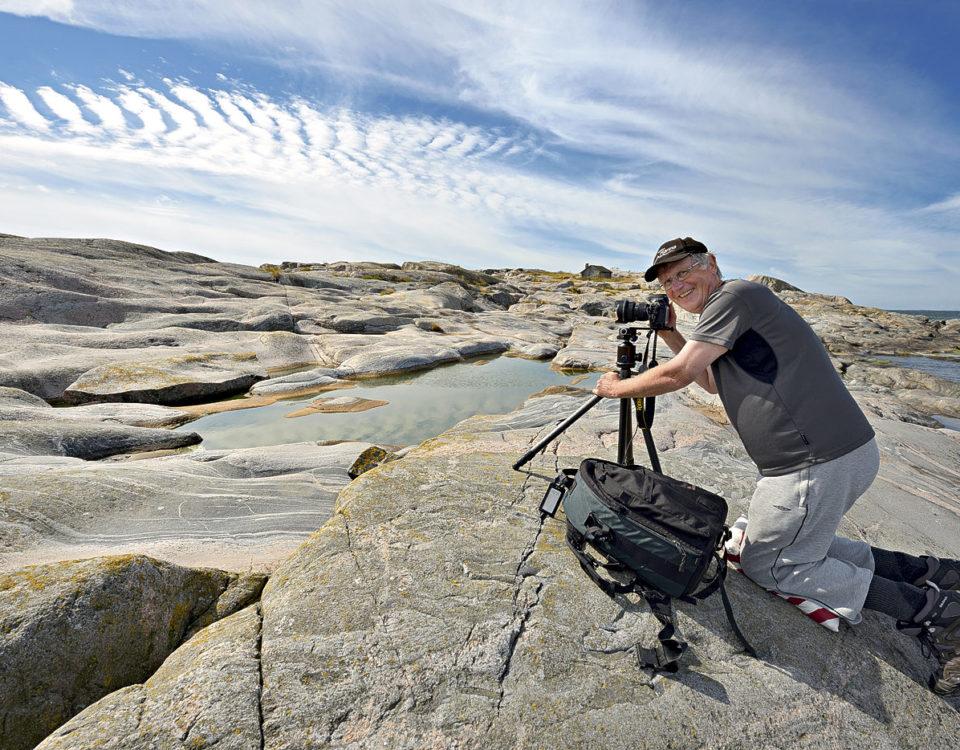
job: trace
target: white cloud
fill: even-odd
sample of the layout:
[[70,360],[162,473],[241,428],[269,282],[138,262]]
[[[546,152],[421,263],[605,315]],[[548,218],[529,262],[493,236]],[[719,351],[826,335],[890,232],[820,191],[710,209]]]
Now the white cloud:
[[74,0],[0,0],[0,11],[23,16],[46,16],[59,21],[67,23],[71,22],[73,18]]
[[25,94],[21,90],[0,81],[0,101],[15,120],[19,123],[31,129],[45,131],[49,128],[49,122],[38,112]]
[[44,86],[37,89],[37,94],[57,117],[66,121],[68,129],[77,133],[91,133],[95,130],[91,123],[84,119],[81,109],[73,100],[49,87]]
[[[450,228],[487,222],[484,240],[502,245],[492,252],[554,259],[545,265],[577,267],[609,248],[614,265],[633,262],[614,254],[638,251],[638,264],[667,236],[698,234],[722,251],[728,267],[746,272],[777,266],[796,275],[790,281],[815,288],[826,283],[866,284],[881,290],[904,265],[938,270],[925,284],[940,287],[958,280],[950,264],[924,247],[957,248],[959,236],[950,229],[960,198],[937,184],[944,199],[917,211],[891,185],[903,175],[925,175],[958,158],[956,132],[929,114],[934,108],[915,105],[935,98],[925,85],[885,63],[883,79],[864,75],[847,54],[840,62],[814,58],[751,34],[714,34],[711,28],[677,24],[664,5],[640,2],[604,4],[560,0],[546,5],[448,0],[390,3],[356,0],[284,5],[265,0],[152,0],[128,5],[103,0],[77,0],[75,4],[49,4],[46,13],[58,20],[125,35],[222,40],[297,71],[317,71],[332,88],[381,90],[431,102],[431,111],[478,113],[473,122],[497,122],[489,127],[463,122],[461,117],[376,115],[347,107],[325,108],[303,98],[275,99],[233,85],[224,75],[217,91],[201,90],[185,81],[169,82],[165,90],[140,85],[104,95],[144,123],[108,132],[105,119],[77,92],[76,97],[101,120],[81,143],[67,130],[77,119],[56,113],[68,123],[49,123],[17,89],[0,87],[0,99],[13,121],[47,134],[33,142],[35,158],[107,164],[116,184],[145,168],[158,186],[169,187],[165,171],[186,180],[202,195],[268,214],[279,232],[281,215],[344,246],[351,233],[369,253],[388,243],[362,222],[388,227],[394,235],[405,225],[429,253],[428,227],[451,248],[476,246]],[[240,176],[247,188],[233,193],[222,181]],[[295,199],[282,185],[294,184],[309,197]],[[366,205],[352,209],[342,198],[348,194]],[[339,212],[312,210],[321,200]],[[312,217],[321,215],[331,224],[322,230]],[[863,257],[870,257],[870,271],[861,271]]]
[[148,140],[152,140],[154,136],[166,132],[167,128],[160,109],[154,106],[140,93],[131,89],[123,88],[118,93],[118,101],[122,107],[137,117],[142,122],[143,137]]
[[111,132],[122,132],[128,128],[121,108],[108,98],[94,92],[85,86],[76,86],[75,91],[77,96],[83,103],[100,121],[101,127]]
[[922,213],[950,213],[960,211],[960,192],[942,200],[924,207],[919,211]]

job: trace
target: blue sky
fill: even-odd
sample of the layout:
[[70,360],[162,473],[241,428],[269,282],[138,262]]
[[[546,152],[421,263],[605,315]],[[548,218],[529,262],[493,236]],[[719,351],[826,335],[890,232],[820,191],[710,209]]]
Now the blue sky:
[[960,3],[950,2],[530,2],[341,2],[0,0],[0,232],[37,236],[107,236],[239,262],[438,259],[476,268],[518,266],[578,270],[587,262],[642,270],[661,241],[680,235],[694,235],[716,252],[726,276],[769,273],[804,288],[886,308],[960,309],[960,63],[953,52],[960,23]]

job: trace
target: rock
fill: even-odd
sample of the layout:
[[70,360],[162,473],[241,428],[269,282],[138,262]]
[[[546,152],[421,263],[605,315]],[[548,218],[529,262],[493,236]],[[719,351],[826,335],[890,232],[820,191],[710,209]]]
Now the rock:
[[57,411],[58,416],[66,416],[103,422],[109,422],[138,427],[174,427],[183,424],[191,419],[191,414],[182,410],[153,404],[133,403],[105,403],[76,406],[69,409],[61,409]]
[[186,565],[226,567],[233,570],[269,570],[329,517],[336,494],[352,480],[349,473],[371,443],[347,442],[334,445],[299,443],[261,448],[196,452],[109,463],[94,463],[47,456],[28,459],[0,458],[0,572],[35,562],[132,551],[142,552]]
[[574,329],[566,345],[556,355],[553,360],[553,367],[576,369],[615,369],[617,350],[616,327],[612,322],[579,325]]
[[522,347],[515,351],[517,355],[525,358],[534,359],[552,359],[559,351],[557,347],[549,344],[533,344]]
[[123,556],[28,567],[0,577],[0,736],[0,746],[12,750],[32,747],[57,726],[100,697],[147,678],[179,644],[190,623],[213,604],[232,580],[227,574],[213,570],[192,570],[140,556]]
[[313,401],[306,407],[287,413],[285,417],[290,418],[306,416],[316,413],[334,413],[361,412],[387,405],[388,401],[367,399],[355,397],[334,397],[332,398],[321,398]]
[[[263,592],[261,641],[262,699],[258,710],[245,698],[244,665],[230,662],[238,682],[220,680],[213,692],[218,708],[203,712],[204,738],[218,738],[255,712],[262,717],[263,747],[304,747],[305,737],[318,746],[512,748],[520,743],[548,747],[608,746],[670,748],[694,736],[698,746],[734,748],[744,736],[756,747],[803,742],[793,723],[744,722],[743,715],[777,716],[784,705],[802,706],[802,732],[839,747],[865,742],[948,748],[960,727],[954,706],[930,694],[923,683],[933,664],[884,617],[869,612],[854,630],[831,634],[738,575],[727,579],[740,624],[762,652],[760,661],[742,655],[716,595],[696,607],[678,602],[678,625],[693,647],[680,674],[654,679],[636,667],[633,645],[651,642],[660,626],[643,606],[609,599],[587,580],[563,543],[562,521],[540,519],[537,509],[547,477],[585,456],[615,453],[618,403],[606,400],[585,415],[523,473],[509,467],[530,444],[587,397],[544,394],[509,415],[473,418],[358,478],[340,494],[335,515],[274,573]],[[960,441],[944,432],[875,418],[883,459],[880,478],[845,519],[841,532],[881,546],[957,557],[960,517],[948,510],[955,484],[941,469],[960,463]],[[665,470],[728,497],[731,519],[746,509],[756,472],[733,432],[669,396],[659,399],[655,435]],[[118,717],[132,717],[142,701],[146,715],[183,716],[206,694],[210,670],[192,668],[191,640],[158,673],[179,675],[149,691],[121,692],[84,712],[68,726],[82,739],[112,730]],[[244,653],[227,621],[206,631],[202,648]],[[147,722],[125,748],[162,747],[169,728]],[[246,714],[226,711],[225,705],[245,706]]]
[[162,429],[132,427],[95,422],[87,423],[77,420],[44,419],[33,422],[0,420],[0,451],[17,455],[59,455],[94,460],[113,455],[132,452],[175,449],[197,444],[203,440],[199,434],[192,432],[172,432]]
[[[37,750],[72,750],[97,747],[107,738],[110,747],[121,749],[142,748],[147,737],[155,748],[181,749],[215,747],[225,750],[259,750],[263,745],[260,711],[260,612],[256,604],[212,625],[177,649],[145,683],[124,688],[105,697],[66,723],[40,744]],[[179,695],[177,702],[170,702],[170,695]]]
[[615,312],[615,301],[608,299],[603,300],[588,300],[579,305],[578,309],[588,315],[598,317],[613,317]]
[[461,357],[455,350],[445,347],[425,344],[406,347],[402,346],[380,349],[371,347],[342,361],[337,372],[343,377],[370,377],[429,368],[442,363],[459,361]]
[[47,409],[51,408],[49,404],[41,398],[20,389],[8,387],[0,387],[0,408],[19,407],[25,406],[33,408],[43,408]]
[[257,362],[256,353],[244,354],[213,353],[177,356],[121,365],[105,365],[86,372],[66,389],[63,396],[74,403],[113,401],[134,401],[151,403],[174,404],[212,398],[244,392],[257,381],[265,379],[266,374]]
[[339,382],[336,376],[338,371],[334,368],[316,368],[309,370],[271,378],[255,383],[251,389],[251,393],[258,395],[275,394],[287,394],[327,387],[331,386]]
[[775,292],[792,291],[801,292],[804,291],[780,279],[765,275],[755,274],[746,277],[746,280],[752,281],[766,286]]
[[409,323],[409,319],[394,316],[375,313],[356,312],[336,315],[320,322],[323,327],[340,333],[383,333],[397,329]]

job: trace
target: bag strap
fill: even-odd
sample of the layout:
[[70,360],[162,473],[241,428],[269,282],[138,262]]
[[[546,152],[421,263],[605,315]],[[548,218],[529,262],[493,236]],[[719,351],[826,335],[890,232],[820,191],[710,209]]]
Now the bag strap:
[[724,544],[731,534],[729,527],[724,527],[724,531],[717,549],[714,553],[714,558],[717,565],[717,571],[714,577],[701,592],[697,594],[698,598],[704,598],[699,595],[707,596],[719,587],[726,616],[733,631],[747,654],[754,658],[759,658],[755,650],[741,631],[735,619],[730,601],[724,584],[727,575],[726,552]]
[[[600,567],[609,570],[624,570],[624,566],[619,563],[603,563],[586,553],[585,548],[587,537],[568,524],[566,540],[571,550],[574,554],[583,570],[594,583],[606,594],[612,598],[619,594],[629,593],[635,590],[635,579],[628,583],[620,583],[601,576],[599,572]],[[588,533],[595,531],[595,527],[588,527]],[[597,538],[596,532],[592,538]],[[605,529],[609,534],[609,528]],[[592,518],[592,513],[588,520]]]
[[585,547],[588,542],[603,540],[612,534],[611,530],[590,514],[585,521],[585,533],[582,534],[568,523],[566,541],[579,562],[582,569],[599,588],[612,598],[619,594],[636,593],[645,600],[662,627],[657,636],[658,644],[652,649],[642,648],[638,642],[634,647],[638,664],[642,668],[649,668],[655,672],[674,673],[679,669],[679,660],[688,647],[687,643],[676,635],[672,599],[664,593],[639,585],[635,574],[627,584],[611,580],[600,575],[599,569],[624,571],[629,569],[617,562],[603,563],[586,553]]
[[652,669],[656,673],[676,673],[679,669],[679,661],[689,645],[677,634],[671,597],[654,590],[637,588],[637,592],[644,598],[654,615],[663,627],[657,634],[658,644],[653,648],[644,648],[636,644],[635,651],[639,668]]

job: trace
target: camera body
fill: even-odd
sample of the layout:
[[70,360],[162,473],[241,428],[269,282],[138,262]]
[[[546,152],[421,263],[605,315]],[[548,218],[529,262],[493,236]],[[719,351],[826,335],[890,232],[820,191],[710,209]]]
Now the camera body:
[[669,302],[666,295],[652,295],[649,302],[636,302],[629,300],[621,300],[616,303],[617,322],[623,324],[648,321],[650,330],[663,330],[668,328],[669,310]]

